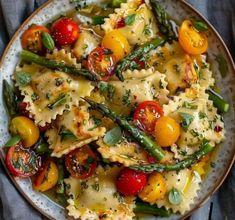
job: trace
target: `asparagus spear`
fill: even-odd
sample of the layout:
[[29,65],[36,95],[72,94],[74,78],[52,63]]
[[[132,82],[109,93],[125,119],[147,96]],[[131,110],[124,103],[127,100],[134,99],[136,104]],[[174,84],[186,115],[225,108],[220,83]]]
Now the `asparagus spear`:
[[209,99],[213,101],[214,106],[220,111],[218,112],[224,113],[228,112],[229,108],[229,103],[224,100],[223,97],[210,88],[207,91],[207,92],[209,95]]
[[194,164],[204,156],[213,150],[214,146],[213,148],[208,142],[205,142],[198,151],[191,155],[187,158],[175,164],[159,164],[157,163],[153,164],[135,165],[131,166],[130,168],[135,170],[142,171],[148,173],[155,172],[153,171],[161,172],[178,171],[191,166]]
[[129,123],[129,122],[122,118],[112,111],[106,106],[102,104],[98,103],[95,102],[89,99],[84,98],[84,100],[88,102],[90,104],[91,108],[97,110],[114,121],[115,122],[122,128],[128,131],[133,137],[136,141],[138,141],[140,145],[144,147],[146,151],[147,151],[154,157],[158,160],[159,160],[163,159],[164,155],[164,151],[148,136],[143,132],[138,129]]
[[96,76],[89,72],[88,70],[84,69],[79,69],[72,65],[70,65],[52,60],[49,59],[38,55],[31,52],[30,51],[22,50],[20,56],[22,60],[38,64],[39,65],[41,65],[50,69],[57,70],[67,73],[72,74],[78,76],[83,76],[87,78],[92,81],[97,81],[97,80]]
[[163,35],[164,35],[169,42],[172,42],[173,40],[177,40],[177,37],[175,31],[173,29],[172,25],[169,20],[168,16],[166,12],[159,2],[158,2],[154,0],[150,0],[153,10],[154,13],[157,20],[159,29],[162,34]]
[[3,82],[3,95],[4,101],[6,105],[8,112],[10,116],[10,117],[14,117],[17,113],[16,108],[17,110],[17,98],[15,94],[13,89],[8,82],[4,79]]
[[169,217],[171,213],[170,211],[165,209],[166,208],[160,208],[156,206],[158,205],[151,205],[147,203],[141,202],[136,202],[134,210],[135,213],[140,213],[149,214],[162,217]]
[[149,52],[154,49],[161,45],[163,45],[165,41],[164,40],[160,38],[157,38],[151,41],[146,43],[137,49],[135,50],[118,63],[116,70],[116,74],[120,81],[124,81],[124,78],[122,74],[123,71],[128,68],[131,62],[132,61],[137,58],[142,57]]

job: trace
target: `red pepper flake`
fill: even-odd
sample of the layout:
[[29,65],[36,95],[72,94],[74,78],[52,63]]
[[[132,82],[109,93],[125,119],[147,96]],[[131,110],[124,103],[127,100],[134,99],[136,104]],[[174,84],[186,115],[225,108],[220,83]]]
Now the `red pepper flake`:
[[115,28],[117,29],[120,28],[124,27],[126,24],[125,25],[125,21],[124,17],[120,17],[122,18],[119,18],[116,22]]
[[136,101],[137,97],[136,94],[135,96],[134,94],[133,96]]
[[215,126],[214,131],[216,132],[220,132],[224,129],[220,126]]

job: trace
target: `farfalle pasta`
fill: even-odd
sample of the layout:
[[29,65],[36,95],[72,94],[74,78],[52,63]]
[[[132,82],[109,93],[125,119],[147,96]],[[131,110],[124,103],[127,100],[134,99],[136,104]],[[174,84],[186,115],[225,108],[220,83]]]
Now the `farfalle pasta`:
[[180,219],[193,208],[198,193],[203,186],[204,177],[214,157],[212,152],[226,139],[226,131],[222,113],[229,111],[229,105],[216,91],[215,82],[207,54],[208,47],[207,30],[201,31],[196,28],[193,20],[187,19],[178,23],[170,19],[162,5],[155,1],[130,0],[110,2],[112,6],[85,2],[76,3],[76,9],[56,18],[47,27],[36,24],[29,27],[22,36],[22,50],[19,62],[12,77],[16,94],[4,80],[4,86],[9,94],[6,104],[12,101],[13,115],[9,129],[13,137],[7,144],[14,143],[7,152],[7,165],[10,172],[20,177],[32,177],[32,188],[47,195],[54,195],[67,211],[69,218],[85,220],[129,220],[138,218],[139,213],[168,217],[172,213],[179,214]]

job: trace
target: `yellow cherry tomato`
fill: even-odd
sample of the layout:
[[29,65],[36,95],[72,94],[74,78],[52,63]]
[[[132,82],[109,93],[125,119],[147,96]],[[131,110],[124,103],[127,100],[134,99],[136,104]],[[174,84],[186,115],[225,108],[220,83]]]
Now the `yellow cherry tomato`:
[[138,195],[142,200],[146,202],[153,203],[160,199],[163,199],[167,191],[166,186],[166,184],[164,178],[161,173],[152,173],[149,177],[148,181],[147,183],[143,189]]
[[58,169],[56,164],[52,160],[48,160],[43,167],[36,175],[33,180],[33,189],[39,191],[44,192],[52,188],[57,184],[58,178]]
[[13,118],[10,124],[10,131],[15,134],[19,134],[21,136],[23,144],[23,146],[27,148],[30,147],[36,143],[39,138],[40,132],[39,133],[39,128],[35,125],[33,121],[26,117],[22,116],[18,116],[14,118]]
[[200,32],[194,28],[192,22],[189,20],[184,20],[179,29],[179,42],[182,48],[188,53],[193,55],[197,55],[206,52],[208,48],[208,41],[207,37],[205,33]]
[[108,48],[109,49],[113,51],[113,53],[117,60],[118,61],[123,58],[128,54],[130,53],[130,46],[125,36],[122,35],[119,30],[115,30],[107,33],[104,37],[102,41],[102,47]]
[[164,117],[159,118],[155,126],[155,134],[156,140],[157,142],[160,146],[165,147],[169,146],[175,143],[178,139],[180,135],[180,126],[173,118],[166,116],[162,116]]

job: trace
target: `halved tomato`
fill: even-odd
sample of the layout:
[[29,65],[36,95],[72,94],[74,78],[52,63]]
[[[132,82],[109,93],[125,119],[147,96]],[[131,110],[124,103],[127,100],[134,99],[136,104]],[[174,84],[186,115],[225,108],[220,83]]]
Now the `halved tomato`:
[[144,101],[138,105],[134,112],[134,122],[140,129],[149,133],[152,133],[155,129],[155,125],[157,120],[162,116],[163,116],[163,111],[160,105],[155,101]]
[[102,47],[97,47],[89,54],[88,59],[88,68],[90,72],[96,76],[98,80],[101,80],[106,81],[113,75],[115,68],[116,61],[112,51],[109,49]]
[[72,176],[79,179],[85,179],[89,177],[94,174],[97,164],[96,156],[89,146],[82,146],[84,147],[80,148],[74,150],[65,156],[65,164],[66,168],[70,174]]
[[29,177],[34,175],[38,170],[40,166],[40,159],[33,150],[23,148],[21,141],[20,143],[14,146],[10,147],[8,151],[5,159],[6,165],[11,174],[17,177]]
[[208,47],[208,40],[206,34],[202,32],[200,32],[194,28],[192,22],[189,20],[185,20],[182,24],[179,29],[179,42],[182,48],[188,53],[194,55],[198,55],[207,51]]
[[36,175],[33,180],[33,188],[38,191],[44,192],[54,187],[56,184],[57,183],[59,174],[57,166],[53,160],[51,159],[49,159],[42,167],[38,173]]
[[49,31],[46,27],[39,25],[31,25],[23,34],[21,40],[22,48],[28,50],[29,50],[36,53],[41,52],[42,52],[44,48],[43,49],[42,36],[42,32],[46,32],[49,33]]

